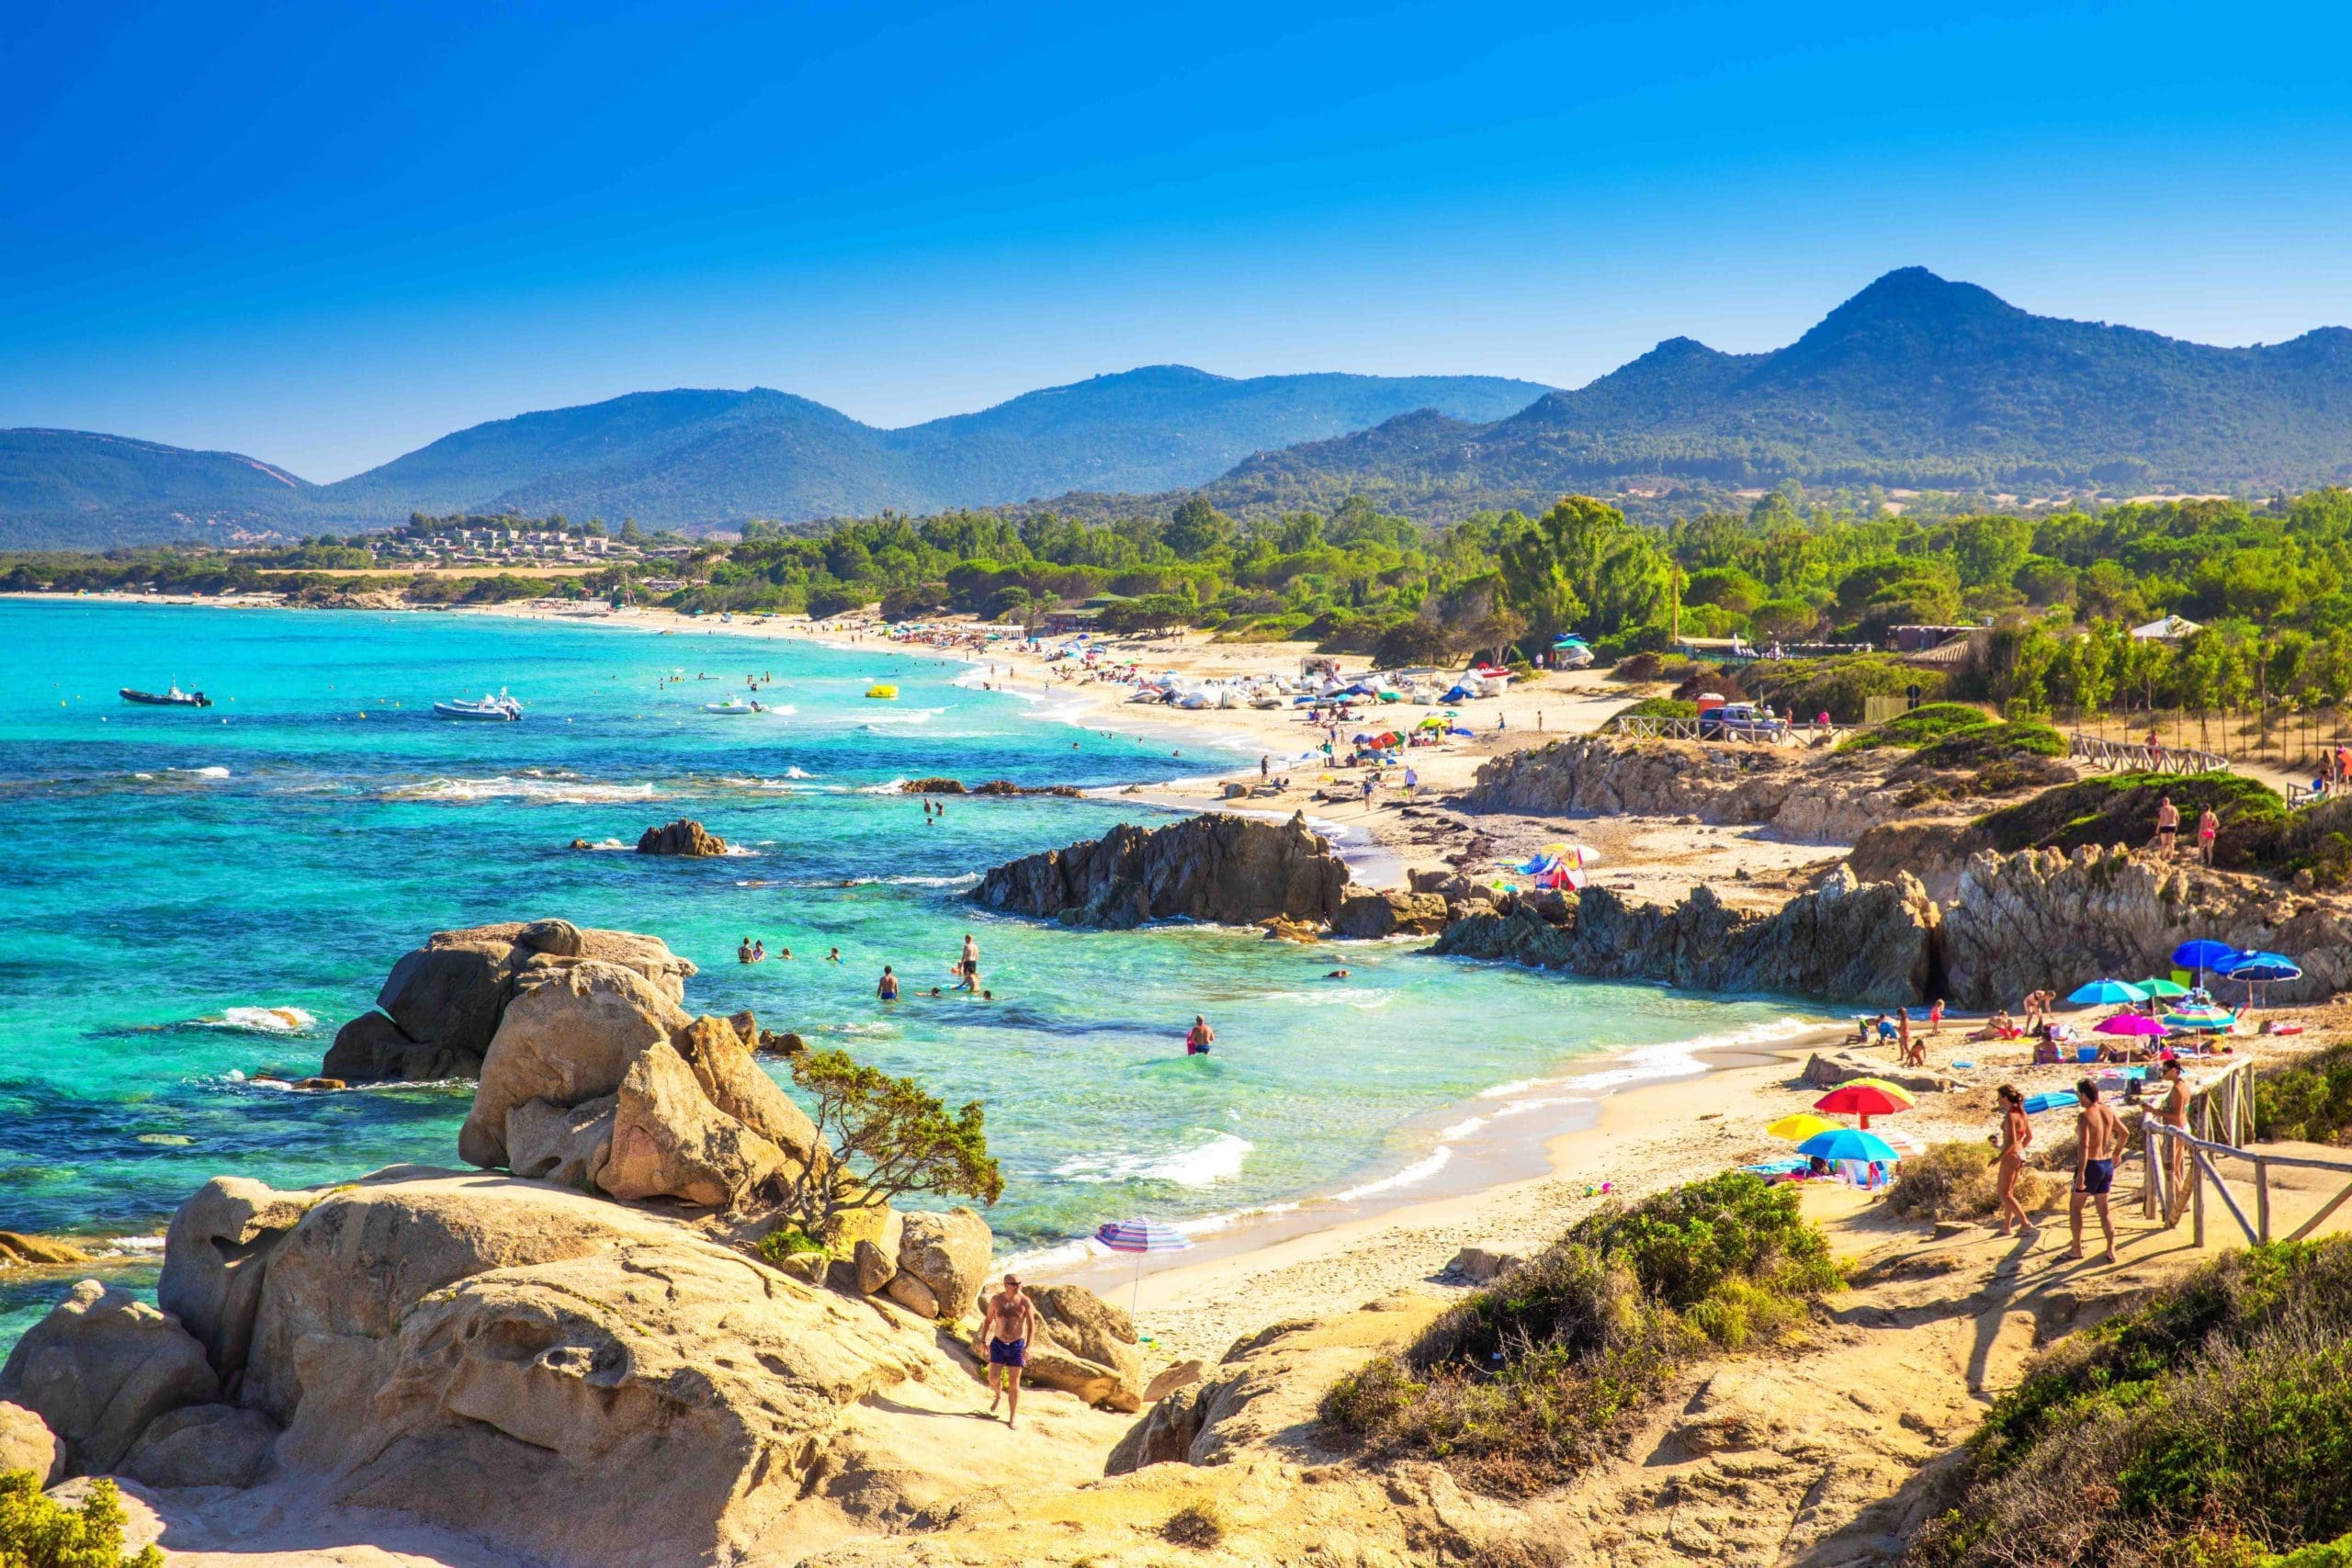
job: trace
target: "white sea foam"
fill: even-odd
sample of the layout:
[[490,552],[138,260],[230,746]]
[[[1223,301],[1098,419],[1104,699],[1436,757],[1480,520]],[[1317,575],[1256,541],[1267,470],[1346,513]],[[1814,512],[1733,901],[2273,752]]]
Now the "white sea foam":
[[853,793],[873,795],[886,795],[904,793],[904,786],[909,781],[900,776],[885,783],[855,787]]
[[1487,1125],[1490,1120],[1488,1116],[1474,1115],[1450,1124],[1438,1132],[1437,1138],[1442,1143],[1453,1142],[1467,1136]]
[[656,799],[658,792],[651,784],[606,784],[583,780],[544,777],[498,775],[481,779],[436,777],[411,784],[394,786],[384,791],[382,799],[460,804],[496,799],[511,799],[537,804],[589,804]]
[[1339,1201],[1351,1201],[1429,1180],[1452,1161],[1453,1150],[1442,1145],[1421,1159],[1387,1177],[1350,1189],[1336,1195]]
[[865,728],[871,729],[891,727],[925,724],[948,710],[942,706],[936,707],[903,709],[872,715],[865,719]]
[[218,1018],[209,1018],[198,1021],[209,1026],[273,1033],[296,1033],[314,1029],[317,1023],[315,1016],[306,1010],[296,1007],[242,1006],[226,1008]]
[[210,765],[188,768],[168,768],[167,772],[186,777],[194,777],[210,779],[225,779],[231,776],[231,770],[225,765]]
[[1219,1131],[1200,1145],[1172,1153],[1073,1156],[1056,1167],[1053,1175],[1069,1180],[1088,1184],[1138,1179],[1159,1180],[1190,1188],[1205,1188],[1238,1175],[1255,1145],[1235,1134]]
[[952,887],[974,885],[982,879],[979,873],[966,873],[953,875],[899,875],[884,877],[854,877],[842,882],[829,881],[795,883],[797,886],[827,887],[844,886],[892,886],[934,887]]

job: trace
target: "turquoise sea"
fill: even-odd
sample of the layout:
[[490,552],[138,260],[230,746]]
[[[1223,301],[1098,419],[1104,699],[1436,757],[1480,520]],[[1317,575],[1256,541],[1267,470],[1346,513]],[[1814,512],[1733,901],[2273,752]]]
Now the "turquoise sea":
[[[0,788],[9,845],[0,860],[0,1228],[96,1237],[135,1253],[151,1248],[177,1201],[215,1172],[316,1185],[398,1161],[453,1162],[462,1085],[296,1095],[252,1080],[313,1072],[336,1026],[367,1006],[392,961],[435,929],[543,915],[657,933],[702,967],[687,989],[693,1010],[737,1010],[922,1079],[953,1103],[981,1098],[1009,1186],[990,1217],[1008,1250],[1036,1253],[1134,1213],[1200,1224],[1307,1196],[1410,1190],[1497,1115],[1561,1115],[1548,1076],[1579,1056],[1631,1051],[1653,1071],[1685,1064],[1680,1042],[1775,1030],[1803,1010],[1775,999],[1726,1000],[1433,960],[1401,943],[1351,946],[1348,982],[1324,981],[1332,955],[1204,927],[1093,934],[978,915],[959,897],[983,866],[1095,833],[1148,808],[1097,798],[955,799],[936,826],[892,781],[928,774],[1092,786],[1199,774],[1213,763],[1199,736],[1104,735],[1030,699],[978,689],[970,669],[910,654],[451,614],[316,612],[0,599]],[[644,826],[691,814],[744,852],[697,863],[567,849],[574,839],[632,844]],[[884,962],[915,986],[939,984],[967,930],[998,999],[873,998]],[[506,686],[529,707],[517,725],[437,722],[429,704]],[[0,1280],[0,1344],[10,1340],[65,1284]],[[775,678],[758,695],[790,711],[729,718],[700,711],[756,673]],[[207,711],[131,707],[115,692],[177,683],[215,697]],[[1218,1027],[1217,1054],[1186,1059],[1181,1036],[1196,1010]],[[745,934],[796,957],[746,967],[733,958]],[[899,685],[893,704],[863,696],[876,678]]]

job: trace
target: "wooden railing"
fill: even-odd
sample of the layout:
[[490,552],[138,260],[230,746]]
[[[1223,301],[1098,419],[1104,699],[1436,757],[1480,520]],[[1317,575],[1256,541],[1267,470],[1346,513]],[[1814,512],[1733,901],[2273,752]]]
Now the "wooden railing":
[[2153,748],[2143,743],[2113,741],[2076,732],[2070,737],[2070,755],[2096,768],[2176,774],[2233,771],[2230,760],[2219,754],[2194,749]]
[[[2194,1243],[2204,1246],[2209,1190],[2251,1245],[2266,1245],[2274,1239],[2269,1174],[2273,1168],[2318,1170],[2343,1177],[2346,1184],[2292,1232],[2278,1239],[2294,1242],[2310,1235],[2352,1197],[2352,1162],[2260,1153],[2245,1146],[2254,1140],[2252,1063],[2238,1063],[2190,1099],[2188,1129],[2165,1126],[2152,1111],[2143,1109],[2140,1125],[2145,1174],[2143,1194],[2143,1216],[2161,1219],[2169,1229],[2187,1213],[2192,1217]],[[2251,1166],[2253,1214],[2250,1218],[2222,1173],[2224,1159]]]
[[1770,728],[1708,725],[1703,734],[1700,718],[1652,716],[1621,716],[1613,720],[1612,732],[1621,739],[1639,739],[1718,740],[1762,745],[1774,745],[1837,737],[1838,729],[1778,720]]

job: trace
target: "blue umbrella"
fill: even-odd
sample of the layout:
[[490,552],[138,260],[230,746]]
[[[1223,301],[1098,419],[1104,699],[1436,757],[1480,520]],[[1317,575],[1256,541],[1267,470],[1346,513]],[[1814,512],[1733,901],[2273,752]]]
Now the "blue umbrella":
[[1094,1238],[1113,1251],[1137,1255],[1136,1271],[1131,1300],[1131,1316],[1138,1302],[1143,1254],[1185,1250],[1193,1245],[1187,1236],[1170,1225],[1144,1217],[1107,1223],[1099,1226]]
[[2265,951],[2247,951],[2233,954],[2228,959],[2215,964],[2216,971],[2229,978],[2244,981],[2267,981],[2293,979],[2301,976],[2301,971],[2291,960],[2283,955]]
[[2226,942],[2207,939],[2199,939],[2182,943],[2172,953],[2171,963],[2178,968],[2198,970],[2201,976],[2204,970],[2217,968],[2238,953]]
[[1899,1160],[1899,1155],[1890,1145],[1874,1134],[1855,1129],[1843,1129],[1819,1134],[1797,1145],[1797,1154],[1826,1160],[1853,1160],[1870,1162],[1894,1163]]
[[2087,1005],[2141,1003],[2147,1001],[2147,994],[2136,986],[2114,979],[2103,979],[2084,985],[2070,994],[2066,999],[2071,1003]]

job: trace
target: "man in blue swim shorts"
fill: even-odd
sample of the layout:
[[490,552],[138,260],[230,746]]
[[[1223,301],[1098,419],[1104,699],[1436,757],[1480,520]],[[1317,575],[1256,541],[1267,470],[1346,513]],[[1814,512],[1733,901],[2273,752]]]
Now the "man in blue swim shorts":
[[989,1378],[992,1394],[989,1415],[993,1416],[999,1399],[1006,1400],[1008,1430],[1015,1427],[1022,1374],[1026,1359],[1026,1346],[1035,1330],[1037,1318],[1035,1304],[1023,1291],[1017,1276],[1009,1273],[1003,1278],[1002,1290],[987,1299],[980,1336],[987,1348],[989,1366]]
[[2113,1182],[2115,1164],[2125,1139],[2125,1129],[2117,1115],[2100,1101],[2098,1089],[2094,1079],[2080,1079],[2075,1091],[2081,1109],[2076,1121],[2077,1164],[2070,1199],[2071,1251],[2066,1256],[2071,1260],[2083,1259],[2083,1213],[2086,1199],[2095,1206],[2105,1242],[2104,1260],[2110,1264],[2117,1262],[2109,1196]]

